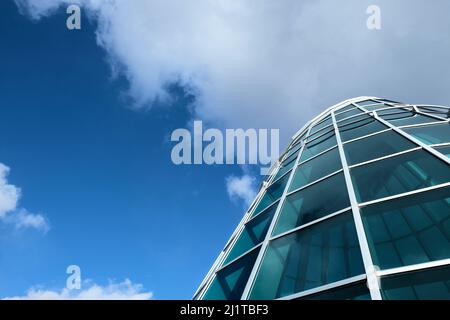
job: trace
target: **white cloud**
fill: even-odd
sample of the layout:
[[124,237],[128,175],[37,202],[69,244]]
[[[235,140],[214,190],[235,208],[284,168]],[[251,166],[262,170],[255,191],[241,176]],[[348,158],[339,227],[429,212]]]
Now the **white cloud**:
[[129,80],[129,92],[138,105],[143,106],[157,98],[167,98],[166,85],[177,81],[191,89],[196,95],[196,113],[205,120],[217,120],[229,127],[282,128],[281,135],[284,141],[308,119],[326,107],[351,97],[365,95],[384,96],[409,102],[450,103],[450,66],[447,62],[450,51],[450,41],[446,30],[450,29],[450,20],[447,13],[450,9],[450,1],[437,0],[432,3],[418,0],[378,1],[382,17],[382,30],[370,32],[366,27],[368,1],[348,0],[345,6],[335,0],[286,0],[282,1],[264,0],[202,0],[196,1],[174,0],[137,0],[131,1],[109,0],[15,0],[21,10],[38,19],[50,14],[63,4],[78,3],[82,5],[82,12],[98,20],[97,41],[106,51],[113,68]]
[[43,216],[39,214],[34,214],[29,212],[25,209],[18,206],[21,195],[21,189],[8,182],[7,177],[10,171],[10,168],[0,162],[0,221],[12,224],[18,229],[27,228],[32,228],[46,233],[50,227],[47,219]]
[[233,175],[226,178],[226,184],[227,190],[229,197],[233,200],[242,199],[248,207],[254,199],[256,195],[256,190],[255,183],[256,179],[248,174],[244,174],[243,176],[239,177],[233,176]]
[[104,287],[86,280],[82,285],[88,288],[77,290],[70,290],[66,288],[59,291],[46,290],[35,288],[30,289],[25,296],[8,297],[3,300],[150,300],[153,296],[153,292],[144,292],[142,284],[134,284],[128,279],[127,279],[120,283],[111,282]]

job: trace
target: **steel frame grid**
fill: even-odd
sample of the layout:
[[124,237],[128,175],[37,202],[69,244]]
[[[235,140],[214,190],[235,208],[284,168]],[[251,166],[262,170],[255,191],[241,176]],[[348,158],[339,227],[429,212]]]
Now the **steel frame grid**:
[[[294,135],[286,150],[275,165],[271,168],[269,178],[264,181],[257,195],[229,240],[194,295],[194,299],[202,299],[214,279],[216,273],[237,261],[255,250],[259,250],[259,252],[243,292],[241,299],[248,299],[253,285],[267,248],[271,241],[275,240],[287,235],[342,214],[351,210],[354,219],[365,270],[365,274],[353,277],[277,299],[292,299],[322,292],[365,280],[370,284],[369,292],[373,300],[381,300],[382,298],[379,286],[380,278],[392,275],[404,274],[410,272],[450,265],[450,259],[441,260],[382,270],[378,270],[373,264],[359,209],[370,205],[442,188],[450,187],[450,182],[426,188],[415,190],[362,203],[358,203],[354,192],[350,174],[351,168],[416,150],[422,149],[450,165],[450,159],[433,148],[437,146],[450,145],[450,142],[436,145],[427,145],[405,132],[402,128],[429,126],[449,123],[450,119],[424,112],[418,108],[423,106],[443,108],[450,111],[449,107],[434,105],[411,105],[385,101],[375,97],[358,97],[341,102],[329,108],[310,121]],[[351,206],[325,216],[277,235],[271,235],[278,220],[284,202],[287,196],[304,189],[342,171],[343,171],[350,199]],[[366,138],[389,130],[395,131],[417,145],[417,147],[394,154],[348,166],[346,160],[343,146],[348,143]],[[337,147],[338,148],[341,160],[342,168],[305,186],[288,192],[290,186],[298,166],[315,158]],[[234,244],[247,224],[255,218],[273,206],[277,207],[264,240],[226,264],[222,265]],[[338,144],[329,148],[312,157],[300,162],[301,157],[312,128],[325,120],[330,115],[332,119],[332,125]],[[340,137],[339,122],[359,117],[367,115],[387,126],[386,129],[343,142]],[[378,115],[377,111],[389,110],[403,108],[409,111],[437,119],[434,122],[400,126],[396,126],[385,120]],[[269,186],[289,174],[289,179],[283,191],[283,195],[252,218],[252,213]],[[294,166],[275,181],[273,180],[291,148],[299,143],[299,136],[301,145]],[[340,109],[350,104],[362,111],[362,113],[344,118],[336,122],[335,115]],[[329,132],[328,125],[314,132],[315,135],[323,130],[323,134],[315,137],[311,142]],[[364,107],[385,104],[387,107],[369,111]],[[356,103],[372,99],[373,104],[360,106]]]

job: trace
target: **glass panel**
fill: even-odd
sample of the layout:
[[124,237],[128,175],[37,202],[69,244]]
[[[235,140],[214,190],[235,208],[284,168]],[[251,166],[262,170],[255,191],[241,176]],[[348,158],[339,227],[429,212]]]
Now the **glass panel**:
[[279,219],[274,230],[273,234],[279,234],[332,213],[339,211],[350,206],[350,204],[343,173],[340,173],[310,186],[287,197],[281,211]]
[[450,181],[450,167],[443,161],[422,150],[411,152],[351,169],[352,178],[358,200],[363,202],[414,190],[439,184]]
[[291,191],[301,187],[336,171],[342,168],[341,163],[339,152],[337,148],[335,148],[319,156],[302,164],[298,167],[296,171],[292,182],[290,186],[289,191]]
[[253,216],[254,216],[259,213],[266,208],[271,204],[280,198],[284,190],[289,178],[289,175],[285,176],[268,187],[264,195],[258,204],[252,215]]
[[[298,144],[289,150],[286,154],[285,160],[286,159],[293,156],[294,154],[297,155],[298,155],[299,150],[300,150],[302,145],[300,144],[302,143]],[[295,158],[297,157],[295,156],[294,156]]]
[[297,232],[272,241],[267,249],[250,295],[250,299],[272,299],[286,296],[364,273],[364,269],[353,219],[351,213],[345,213]]
[[421,270],[410,272],[400,275],[391,276],[382,278],[381,283],[383,299],[392,300],[450,300],[450,268],[446,266],[425,270]]
[[291,170],[295,163],[296,159],[296,157],[292,157],[289,161],[289,159],[285,162],[281,164],[281,166],[278,171],[273,181],[275,181],[282,176],[287,172]]
[[364,112],[357,108],[355,108],[348,111],[342,113],[336,114],[335,115],[336,120],[338,121],[351,116],[363,113]]
[[418,109],[423,112],[427,113],[434,114],[441,117],[448,118],[450,117],[450,109],[443,107],[426,106],[420,107],[419,105]]
[[383,108],[390,107],[390,106],[383,104],[374,104],[376,105],[366,106],[364,108],[369,111],[378,110]]
[[249,250],[263,241],[266,235],[268,229],[272,220],[274,213],[276,212],[277,206],[273,205],[264,212],[260,214],[253,219],[248,222],[245,227],[238,239],[231,250],[223,264],[224,265],[228,263]]
[[312,134],[332,124],[332,120],[331,116],[327,116],[323,121],[315,125],[311,128],[311,130],[310,134]]
[[352,104],[350,104],[340,109],[336,110],[336,112],[339,112],[337,113],[347,111],[356,107]]
[[332,289],[322,292],[300,298],[297,300],[371,300],[370,294],[366,284],[366,282],[358,282],[360,283],[348,285]]
[[443,147],[437,147],[433,148],[435,149],[446,156],[450,158],[450,146],[445,146]]
[[381,203],[376,205],[366,207],[361,209],[362,217],[374,263],[382,269],[386,269],[408,265],[450,258],[450,188],[444,188]]
[[383,124],[372,117],[368,117],[363,119],[358,118],[358,121],[348,124],[339,127],[341,139],[345,142],[346,141],[367,135],[373,133],[387,129],[388,127]]
[[383,115],[382,118],[397,126],[411,125],[416,124],[434,122],[438,121],[440,120],[436,119],[426,116],[414,113],[414,112],[407,111],[405,112],[397,113],[395,114]]
[[366,101],[358,102],[356,103],[360,106],[365,106],[373,104],[376,104],[377,102],[373,100],[364,100]]
[[301,161],[305,160],[326,150],[336,145],[337,144],[336,139],[334,132],[335,131],[330,131],[330,132],[322,136],[317,139],[306,144],[302,154],[301,157]]
[[416,145],[399,134],[391,130],[346,144],[344,144],[344,148],[348,164],[351,165],[374,159],[391,154],[414,148]]
[[258,254],[259,250],[255,250],[225,268],[217,273],[215,278],[202,299],[206,300],[236,300],[240,299]]
[[421,141],[426,144],[438,144],[443,143],[450,142],[450,124],[440,124],[439,125],[425,126],[423,127],[407,128],[402,129]]

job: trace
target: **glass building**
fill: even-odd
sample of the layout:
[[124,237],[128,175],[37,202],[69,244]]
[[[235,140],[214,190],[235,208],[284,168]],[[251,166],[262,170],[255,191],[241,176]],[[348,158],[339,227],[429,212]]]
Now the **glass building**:
[[331,107],[305,125],[293,138],[290,144],[261,186],[259,193],[195,294],[194,299],[303,299],[307,300],[330,299],[450,299],[450,108],[432,105],[413,105],[372,97],[360,97],[344,101]]

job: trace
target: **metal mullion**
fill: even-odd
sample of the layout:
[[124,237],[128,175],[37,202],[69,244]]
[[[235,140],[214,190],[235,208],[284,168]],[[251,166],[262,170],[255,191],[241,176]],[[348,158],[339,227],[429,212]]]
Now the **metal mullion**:
[[310,227],[337,216],[345,213],[352,209],[350,208],[352,207],[347,207],[345,208],[327,215],[309,222],[277,235],[272,236],[269,240],[272,241],[283,237],[296,232]]
[[441,184],[429,187],[418,189],[411,191],[406,192],[399,194],[386,197],[361,203],[359,205],[360,208],[373,205],[384,202],[394,200],[412,195],[417,194],[423,193],[434,190],[445,188],[450,186],[450,182],[446,182]]
[[450,142],[445,142],[447,143],[431,144],[433,145],[429,145],[434,148],[439,147],[445,147],[450,146]]
[[268,206],[262,210],[257,214],[254,216],[250,216],[250,218],[243,224],[246,225],[254,220],[255,218],[259,217],[263,214],[264,214],[275,205],[277,205],[277,204],[279,200],[276,200]]
[[441,259],[443,260],[439,260],[428,262],[411,265],[393,268],[383,270],[379,270],[376,272],[377,276],[381,277],[385,277],[393,275],[401,275],[416,271],[427,271],[427,270],[439,267],[450,266],[450,259]]
[[377,277],[374,273],[375,269],[370,252],[369,247],[362,220],[352,181],[343,146],[334,112],[330,113],[332,117],[341,160],[343,170],[348,193],[350,200],[356,231],[360,248],[368,285],[372,300],[382,300],[381,294]]
[[443,121],[428,122],[426,123],[413,124],[409,125],[398,126],[398,128],[405,129],[409,128],[424,127],[440,125],[444,125],[449,123],[447,122],[450,122],[450,119],[447,119]]
[[[309,139],[310,137],[309,133],[308,136],[304,139],[304,143],[307,144],[311,142],[315,141],[320,138],[324,136],[333,131],[332,126],[331,124],[331,126],[327,127],[329,126],[325,127],[327,128],[326,132],[323,132],[319,135],[318,136],[311,139]],[[315,135],[317,133],[316,131]],[[319,132],[322,130],[318,131]]]
[[[279,201],[278,206],[274,215],[271,222],[261,248],[259,252],[250,274],[242,295],[240,300],[244,300],[248,299],[250,292],[259,269],[266,251],[269,244],[269,240],[279,216],[281,212],[281,209],[286,198],[287,192],[289,188],[293,178],[295,170],[291,170],[291,173],[282,195]],[[294,166],[295,168],[298,164],[301,156],[305,147],[306,143],[304,143],[300,150],[295,163]],[[307,130],[307,137],[311,130],[312,126],[310,125]]]
[[418,108],[414,105],[413,104],[413,108],[415,108],[415,112],[419,114],[424,115],[437,119],[446,121],[449,119],[445,118],[431,114],[432,113],[426,113],[417,109]]
[[418,139],[409,134],[401,129],[395,126],[389,122],[381,118],[377,113],[378,112],[374,112],[374,117],[381,122],[391,128],[398,133],[412,142],[421,147],[436,157],[440,159],[449,165],[450,165],[450,158],[448,158],[428,145],[422,142]]
[[342,172],[343,169],[339,169],[335,171],[322,177],[311,182],[305,185],[291,191],[288,191],[287,196],[287,197],[293,194],[301,191],[307,188],[320,182],[329,178]]
[[324,292],[348,285],[355,284],[362,281],[366,279],[366,275],[365,274],[361,274],[361,275],[356,276],[328,284],[311,289],[300,292],[287,296],[276,299],[277,300],[291,300],[312,295]]
[[409,153],[422,149],[422,147],[418,146],[413,148],[412,148],[399,152],[391,154],[377,158],[369,160],[359,163],[351,165],[348,167],[351,169],[366,165],[376,162],[391,158],[399,156],[405,154]]

